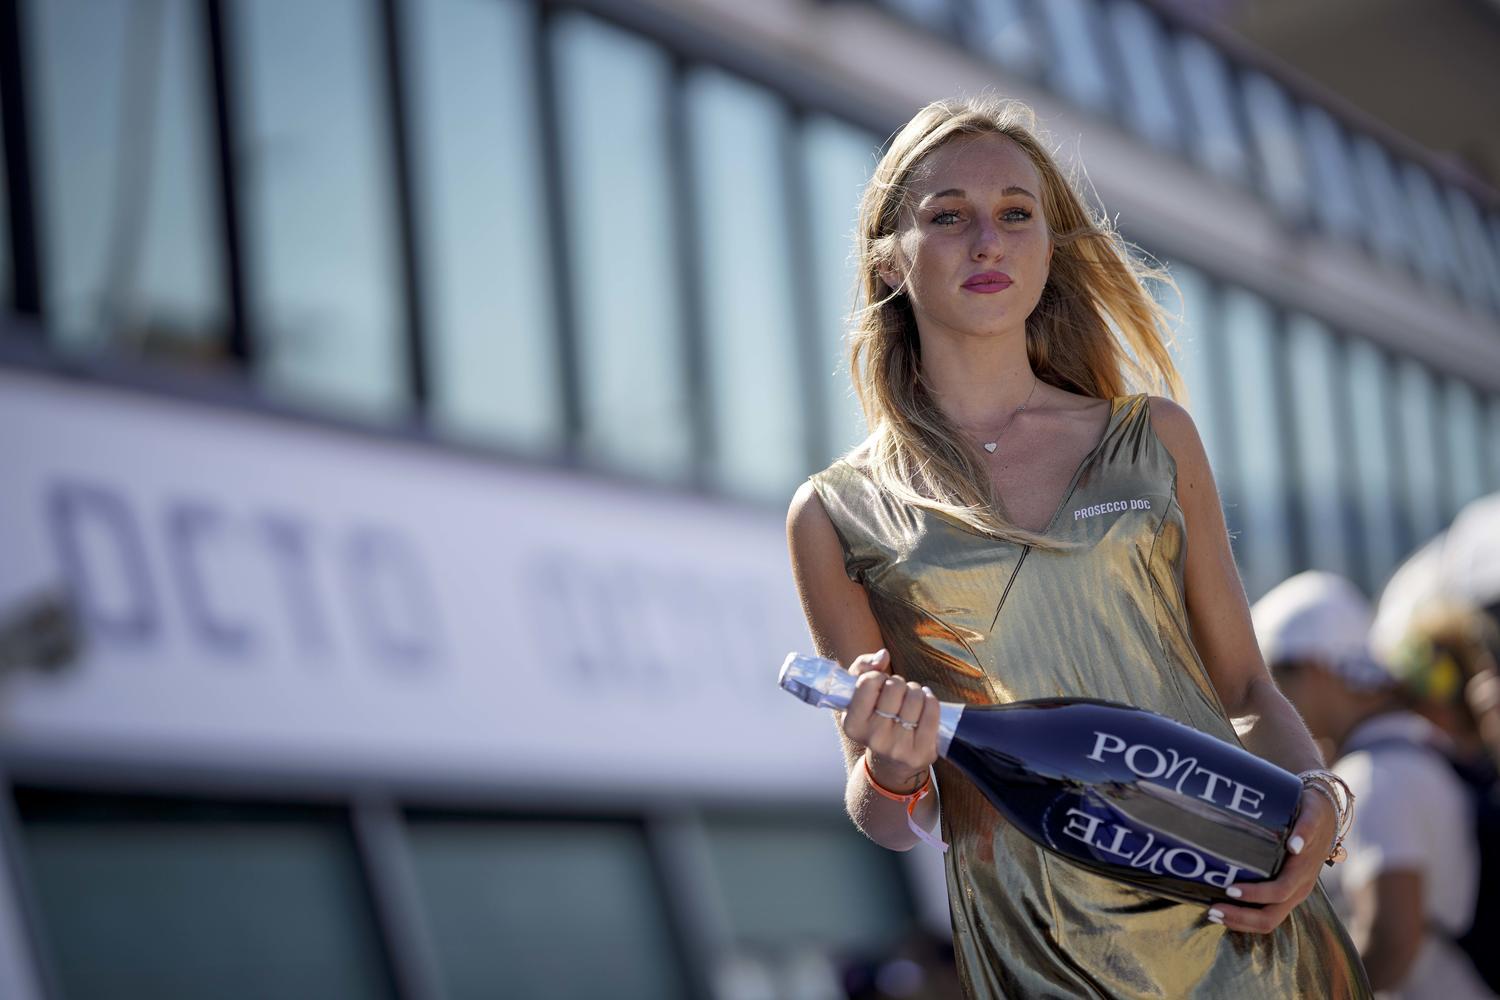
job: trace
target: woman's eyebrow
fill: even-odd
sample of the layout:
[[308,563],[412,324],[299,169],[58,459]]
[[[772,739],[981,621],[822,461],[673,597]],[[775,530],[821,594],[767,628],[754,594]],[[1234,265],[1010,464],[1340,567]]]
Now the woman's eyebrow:
[[[934,199],[950,196],[966,197],[966,193],[963,189],[950,188],[932,194],[927,198]],[[1006,196],[1016,194],[1023,195],[1037,201],[1036,196],[1024,188],[1012,185],[1003,189],[1001,193]]]

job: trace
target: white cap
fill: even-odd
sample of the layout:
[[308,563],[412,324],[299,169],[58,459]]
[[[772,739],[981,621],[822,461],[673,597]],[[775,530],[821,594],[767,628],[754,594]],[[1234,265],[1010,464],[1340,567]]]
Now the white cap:
[[1261,652],[1268,665],[1286,661],[1314,661],[1341,677],[1350,687],[1371,690],[1393,684],[1393,678],[1372,656],[1369,639],[1373,613],[1370,603],[1352,583],[1343,577],[1319,571],[1307,571],[1289,578],[1264,595],[1250,610]]

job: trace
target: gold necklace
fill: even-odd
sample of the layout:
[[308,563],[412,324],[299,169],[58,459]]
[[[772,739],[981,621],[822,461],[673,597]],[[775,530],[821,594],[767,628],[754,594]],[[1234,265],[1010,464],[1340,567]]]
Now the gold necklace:
[[1038,381],[1034,375],[1032,388],[1025,400],[1021,405],[1017,407],[991,441],[981,443],[984,449],[989,453],[994,454],[998,445],[998,439],[1017,417],[1027,406],[1035,391]]

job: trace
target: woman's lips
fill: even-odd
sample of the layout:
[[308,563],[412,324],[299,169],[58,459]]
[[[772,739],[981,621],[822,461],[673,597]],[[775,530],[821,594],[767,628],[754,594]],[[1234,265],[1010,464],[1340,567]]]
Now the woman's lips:
[[975,275],[963,283],[962,287],[967,290],[984,294],[1002,291],[1013,283],[1009,276],[999,272],[986,272]]

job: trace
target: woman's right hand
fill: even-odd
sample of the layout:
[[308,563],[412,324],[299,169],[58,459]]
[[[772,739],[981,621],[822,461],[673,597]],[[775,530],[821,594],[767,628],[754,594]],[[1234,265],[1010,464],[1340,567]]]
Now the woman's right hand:
[[882,786],[897,792],[916,790],[925,779],[927,770],[938,757],[939,701],[929,689],[890,673],[890,658],[887,650],[881,649],[875,653],[858,656],[848,669],[857,677],[854,694],[848,707],[839,719],[845,736],[868,749],[870,768]]

